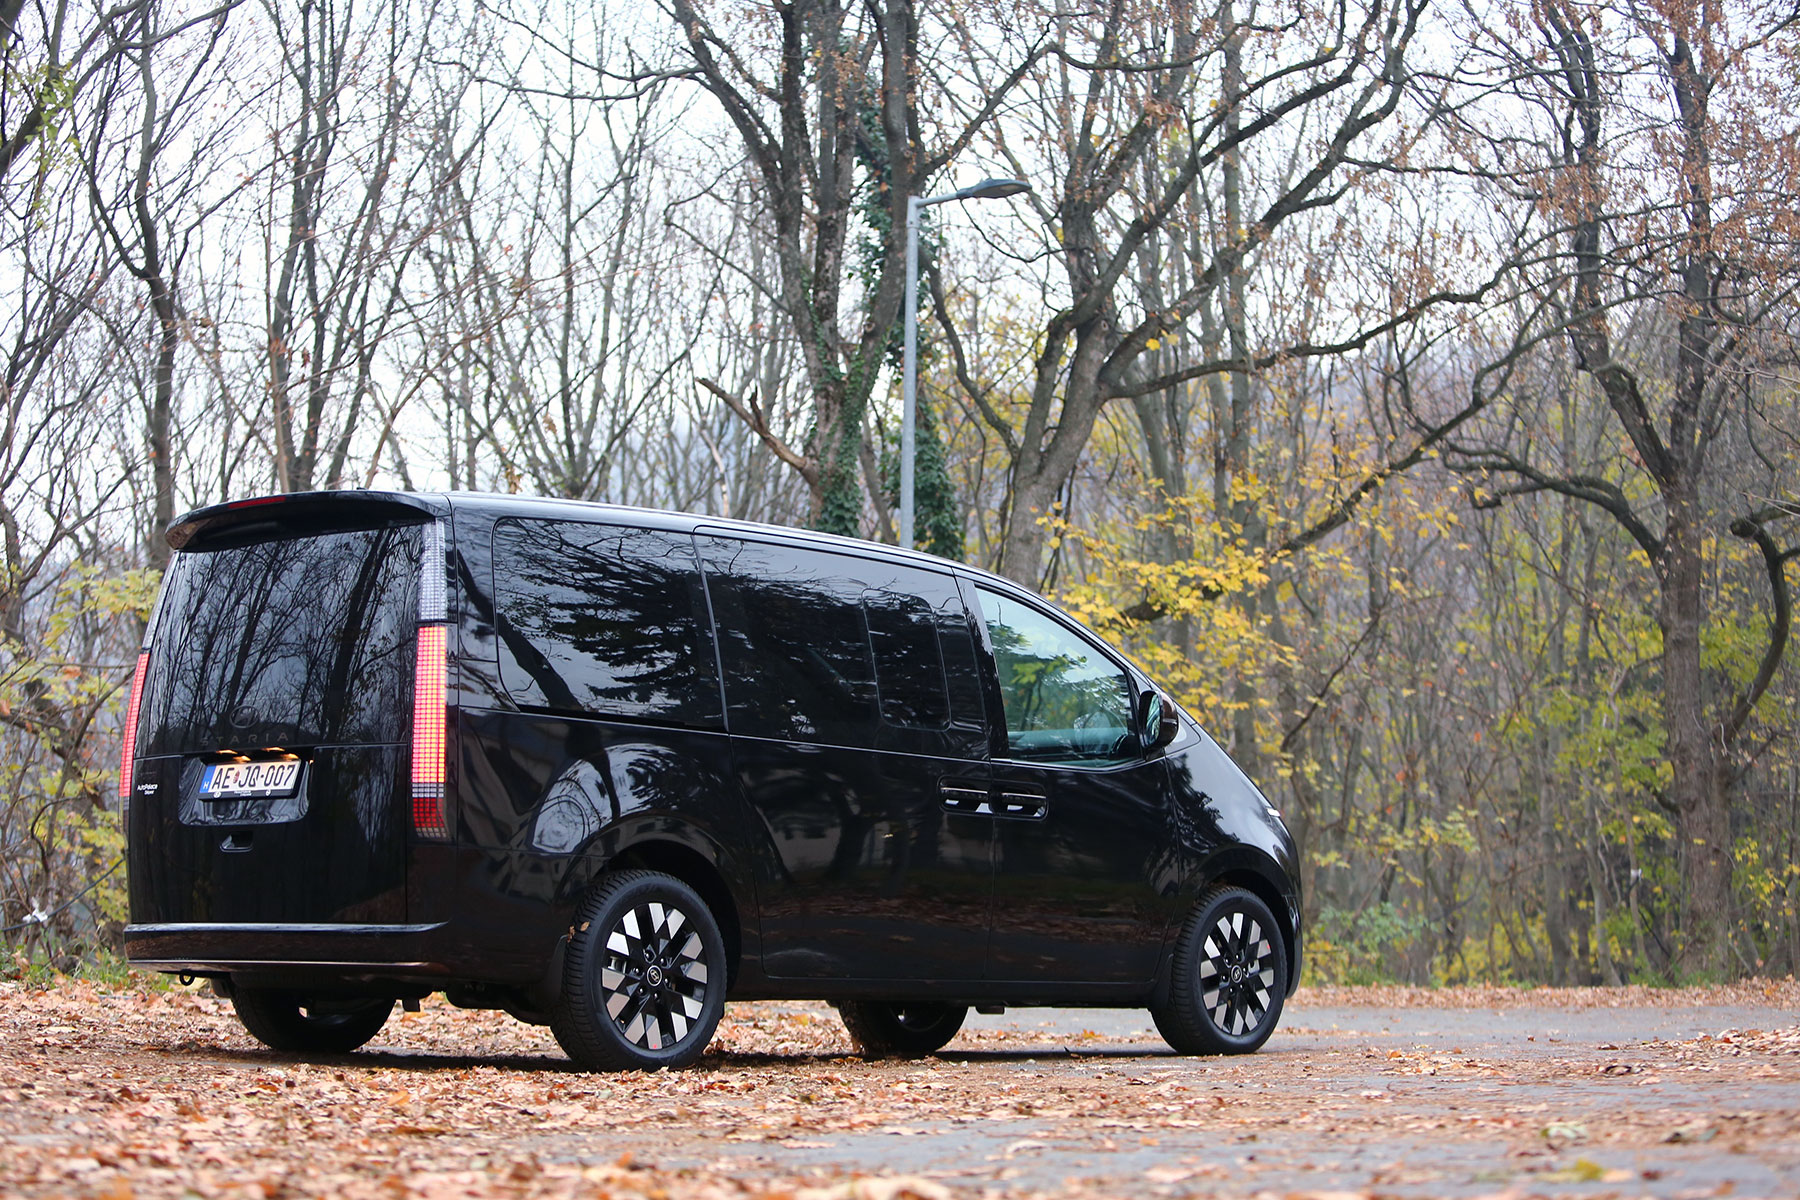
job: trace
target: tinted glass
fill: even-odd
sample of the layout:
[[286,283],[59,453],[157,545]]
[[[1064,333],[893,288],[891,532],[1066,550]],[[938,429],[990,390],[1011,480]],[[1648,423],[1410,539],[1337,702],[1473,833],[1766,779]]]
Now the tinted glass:
[[1011,755],[1019,758],[1044,761],[1072,761],[1116,759],[1134,756],[1138,745],[1132,726],[1128,677],[1095,647],[1067,627],[1035,609],[987,589],[977,590],[996,664]]
[[979,641],[974,618],[969,614],[973,605],[965,605],[962,593],[952,584],[948,599],[940,606],[939,635],[950,699],[953,726],[979,732],[982,746],[987,746],[987,720],[983,668],[978,651]]
[[422,527],[416,525],[273,540],[218,550],[177,552],[170,565],[144,701],[145,754],[186,753],[230,747],[399,742],[406,736],[411,700]]
[[864,592],[863,607],[871,641],[882,721],[895,727],[928,730],[942,729],[950,723],[950,706],[937,624],[933,610],[920,597],[882,590]]
[[689,536],[582,522],[507,519],[494,526],[494,566],[501,679],[508,692],[520,706],[694,725],[718,726],[721,716],[714,658],[708,636],[704,593]]
[[879,705],[870,640],[862,599],[866,586],[855,570],[860,560],[772,545],[709,538],[705,544],[707,571],[718,635],[730,729],[740,735],[870,747],[875,741]]

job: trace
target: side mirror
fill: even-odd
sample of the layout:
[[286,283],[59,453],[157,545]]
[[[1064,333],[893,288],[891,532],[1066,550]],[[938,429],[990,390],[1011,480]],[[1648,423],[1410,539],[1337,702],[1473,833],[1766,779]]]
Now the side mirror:
[[1172,705],[1166,701],[1160,691],[1150,690],[1143,692],[1140,703],[1140,726],[1147,749],[1161,748],[1172,742],[1179,732],[1179,724]]

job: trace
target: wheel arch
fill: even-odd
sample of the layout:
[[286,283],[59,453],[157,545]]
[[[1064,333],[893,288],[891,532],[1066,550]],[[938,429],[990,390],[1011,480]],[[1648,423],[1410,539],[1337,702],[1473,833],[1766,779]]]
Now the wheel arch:
[[1251,848],[1239,846],[1216,855],[1194,874],[1184,896],[1190,907],[1211,889],[1221,886],[1240,887],[1261,899],[1279,923],[1287,962],[1287,995],[1291,996],[1297,988],[1302,962],[1302,936],[1299,898],[1277,863]]
[[636,868],[655,871],[674,877],[695,890],[711,911],[725,947],[727,966],[727,990],[737,982],[743,950],[743,917],[741,908],[717,863],[690,845],[674,840],[648,839],[625,846],[607,860],[603,872],[590,881],[590,887],[607,872]]

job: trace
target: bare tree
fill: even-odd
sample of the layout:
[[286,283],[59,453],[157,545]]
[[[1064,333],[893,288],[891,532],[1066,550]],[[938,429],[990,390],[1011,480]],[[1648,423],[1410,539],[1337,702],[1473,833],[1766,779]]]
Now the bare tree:
[[628,499],[633,467],[655,453],[651,446],[676,432],[688,382],[685,357],[707,331],[704,321],[671,319],[687,304],[682,292],[704,272],[688,271],[659,214],[667,200],[667,169],[656,150],[673,139],[685,115],[656,85],[606,96],[607,75],[597,64],[628,57],[603,15],[571,5],[543,4],[508,16],[508,25],[523,32],[528,50],[499,71],[507,109],[495,122],[529,147],[528,156],[490,150],[481,195],[463,175],[456,180],[458,252],[467,260],[467,299],[485,331],[470,352],[486,369],[469,399],[482,411],[478,422],[492,430],[496,467],[511,485],[587,499]]
[[[1748,764],[1744,740],[1786,651],[1792,617],[1788,565],[1800,552],[1778,537],[1778,525],[1797,511],[1789,452],[1797,432],[1791,409],[1800,264],[1791,234],[1792,198],[1800,188],[1793,104],[1769,108],[1769,96],[1796,94],[1784,63],[1800,42],[1794,13],[1710,2],[1637,4],[1622,23],[1601,5],[1547,2],[1481,31],[1517,102],[1480,144],[1497,193],[1528,203],[1534,218],[1562,239],[1561,254],[1523,268],[1539,304],[1516,349],[1491,370],[1507,373],[1527,350],[1547,337],[1565,338],[1584,381],[1578,399],[1607,413],[1626,446],[1625,461],[1594,461],[1533,437],[1531,416],[1459,446],[1459,466],[1485,480],[1491,498],[1551,492],[1595,506],[1641,551],[1655,581],[1663,726],[1670,772],[1664,803],[1677,821],[1689,963],[1719,973],[1733,968],[1732,789]],[[1746,546],[1764,581],[1766,630],[1753,669],[1741,676],[1709,663],[1705,643],[1714,617],[1710,586],[1734,540]]]
[[84,139],[84,161],[93,212],[120,265],[143,285],[154,326],[154,352],[144,418],[145,447],[153,480],[152,523],[147,541],[153,562],[166,561],[167,548],[158,534],[174,519],[176,490],[175,397],[176,357],[185,335],[178,286],[194,233],[210,213],[209,177],[220,167],[219,147],[228,136],[221,125],[199,120],[220,71],[230,2],[193,13],[170,13],[160,4],[148,3],[122,14],[110,32],[121,46],[93,96],[93,125]]
[[[1156,395],[1214,374],[1231,378],[1214,400],[1220,473],[1240,474],[1246,461],[1255,373],[1294,357],[1349,353],[1443,305],[1476,299],[1492,280],[1440,280],[1393,294],[1383,309],[1340,313],[1331,337],[1315,329],[1273,331],[1253,346],[1243,316],[1248,265],[1285,226],[1341,202],[1365,182],[1375,140],[1395,125],[1407,93],[1409,56],[1426,4],[1409,0],[1300,12],[1277,26],[1227,3],[1206,14],[1186,6],[1145,18],[1123,4],[1110,5],[1090,20],[1047,9],[1037,19],[1055,34],[1056,55],[1022,85],[1033,117],[1028,133],[996,124],[996,147],[1020,173],[1050,177],[1034,198],[1047,238],[1036,259],[1057,268],[1041,282],[1050,313],[1023,386],[1029,397],[1020,414],[983,409],[1010,449],[1010,488],[999,570],[1018,579],[1037,582],[1046,568],[1043,518],[1053,512],[1106,404]],[[1164,286],[1133,294],[1151,242],[1174,230],[1199,231],[1190,248],[1200,255],[1176,292]],[[1366,496],[1445,431],[1436,427],[1383,462],[1359,496]],[[1204,353],[1170,362],[1152,352],[1184,336],[1196,340]],[[1256,191],[1246,184],[1244,164],[1253,159],[1269,168]],[[1306,535],[1315,538],[1343,523],[1339,513]],[[964,50],[980,64],[980,40],[972,38]]]
[[806,481],[818,526],[851,535],[860,532],[864,490],[864,429],[869,402],[895,339],[903,285],[906,200],[941,172],[997,107],[1023,68],[1017,66],[965,115],[954,110],[929,145],[921,100],[923,12],[909,0],[848,5],[832,0],[795,0],[760,18],[727,5],[671,0],[666,8],[685,41],[685,61],[670,73],[694,81],[718,102],[760,184],[772,238],[778,312],[797,349],[811,395],[810,433],[798,446],[777,435],[751,397],[712,387],[767,446]]
[[420,319],[405,295],[409,269],[423,241],[439,232],[420,219],[434,187],[433,156],[413,151],[432,131],[418,119],[420,81],[429,68],[428,46],[448,15],[435,2],[421,6],[382,0],[366,11],[330,0],[266,0],[265,12],[284,67],[266,163],[267,306],[265,331],[267,396],[273,429],[275,482],[282,491],[341,485],[375,397],[377,366],[385,341]]

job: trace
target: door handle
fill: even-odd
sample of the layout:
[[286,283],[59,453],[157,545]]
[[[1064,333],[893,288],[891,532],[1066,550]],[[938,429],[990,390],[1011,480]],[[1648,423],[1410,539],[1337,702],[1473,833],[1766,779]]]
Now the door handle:
[[1047,814],[1048,809],[1046,797],[1034,794],[1002,792],[999,799],[998,815],[1017,819],[1034,820],[1043,819]]
[[947,811],[979,815],[992,815],[993,810],[985,790],[946,784],[940,787],[942,807]]

